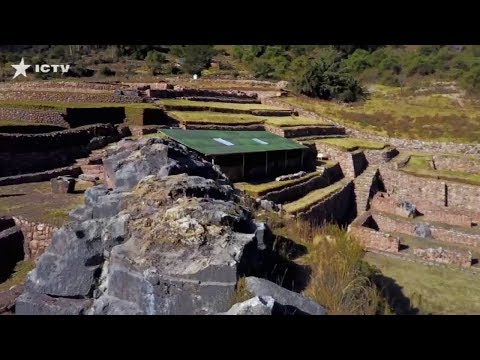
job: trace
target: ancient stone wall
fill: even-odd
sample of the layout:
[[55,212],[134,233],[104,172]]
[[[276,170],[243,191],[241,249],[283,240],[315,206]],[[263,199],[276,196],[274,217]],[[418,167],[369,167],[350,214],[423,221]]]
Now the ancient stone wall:
[[33,124],[31,125],[0,125],[0,133],[32,134],[45,133],[56,131],[60,131],[66,128],[54,125],[43,125]]
[[195,123],[188,123],[182,122],[179,127],[183,129],[194,130],[223,130],[246,131],[264,131],[265,129],[264,125],[259,123],[260,124],[240,125],[228,125],[209,123],[211,124],[203,123],[205,124]]
[[87,164],[85,165],[80,165],[83,174],[97,178],[102,181],[105,180],[105,176],[104,167],[102,164]]
[[50,224],[32,222],[20,217],[13,217],[16,226],[20,228],[24,237],[24,250],[26,259],[32,259],[36,261],[43,253],[50,244],[54,231],[58,229]]
[[19,153],[37,152],[88,144],[90,140],[96,137],[119,135],[117,129],[109,124],[98,124],[96,125],[83,126],[77,128],[54,132],[41,134],[0,134],[0,152]]
[[29,173],[34,173],[72,165],[75,159],[86,157],[91,150],[102,147],[111,142],[119,140],[122,136],[116,128],[109,124],[107,125],[96,125],[43,134],[0,134],[0,177],[14,176]]
[[43,110],[25,109],[5,107],[0,107],[0,120],[10,120],[15,121],[19,120],[27,122],[37,123],[42,124],[47,124],[59,126],[65,128],[70,126],[65,120],[63,115],[59,111],[49,110]]
[[30,173],[12,176],[0,177],[0,186],[13,185],[25,183],[38,182],[47,181],[53,178],[60,176],[69,176],[76,177],[82,173],[82,172],[79,166],[70,166],[66,167],[34,173]]
[[278,204],[283,204],[287,202],[291,202],[296,200],[315,189],[323,188],[329,185],[330,181],[325,177],[321,175],[312,178],[304,182],[288,187],[282,189],[277,191],[272,191],[262,198]]
[[46,102],[87,103],[120,103],[141,102],[141,100],[123,96],[115,96],[113,91],[107,93],[103,92],[98,93],[80,92],[75,92],[67,90],[63,92],[60,88],[58,91],[34,91],[30,90],[24,91],[13,90],[7,91],[0,91],[0,100],[29,100],[41,102],[46,101]]
[[67,108],[66,111],[65,121],[73,128],[87,125],[98,124],[120,124],[125,121],[126,116],[124,107],[99,107],[97,108]]
[[[471,212],[474,216],[478,213],[480,201],[480,187],[472,185],[449,181],[433,179],[411,175],[403,172],[393,170],[385,166],[380,168],[380,172],[383,183],[387,192],[396,196],[404,201],[408,201],[414,203],[425,200],[439,207],[447,206],[455,210],[461,210]],[[476,217],[475,221],[480,220]]]
[[331,195],[314,205],[307,211],[296,214],[301,219],[309,221],[314,224],[323,224],[327,222],[335,222],[340,224],[344,224],[351,220],[353,216],[354,203],[353,190],[353,183],[349,181],[343,188]]
[[375,150],[367,149],[363,150],[363,152],[369,165],[376,165],[388,162],[393,158],[399,154],[397,153],[399,153],[397,149],[388,147],[388,148],[380,150]]
[[339,162],[341,168],[346,178],[353,178],[357,176],[366,168],[367,164],[366,158],[362,151],[350,152],[341,150],[337,147],[330,145],[318,142],[314,144],[318,153],[318,154],[322,154],[330,159],[334,160]]
[[371,219],[371,215],[369,212],[365,212],[361,215],[350,225],[349,229],[350,233],[364,248],[369,249],[385,251],[390,252],[399,252],[400,242],[399,238],[369,228],[364,224]]
[[434,165],[437,170],[442,170],[457,171],[469,173],[480,174],[480,159],[473,158],[469,157],[463,157],[438,155],[434,155],[433,158]]
[[[418,151],[436,153],[475,154],[473,155],[480,154],[480,144],[445,143],[406,139],[402,139],[371,134],[351,128],[345,127],[347,135],[362,139],[387,143],[399,149],[403,149],[411,151]],[[345,126],[333,120],[298,107],[293,108],[300,114],[298,115],[316,118],[329,122],[338,126]],[[274,98],[261,99],[263,103],[271,105],[282,106],[286,105],[281,100]]]
[[166,98],[189,97],[209,97],[230,98],[233,103],[235,99],[256,100],[258,97],[256,93],[250,94],[241,91],[231,90],[198,89],[188,88],[176,88],[175,90],[169,89],[150,89],[146,90],[147,96],[157,98]]
[[266,125],[266,130],[276,134],[287,138],[298,137],[317,136],[336,135],[340,135],[344,134],[344,129],[339,127],[333,126],[310,126],[288,127],[277,127]]
[[[473,222],[470,214],[457,211],[447,207],[442,207],[436,206],[424,200],[413,203],[419,213],[423,214],[423,219],[430,221],[465,227],[471,227]],[[402,200],[394,196],[389,196],[386,194],[379,194],[372,199],[370,207],[373,211],[378,211],[398,216],[404,216],[398,205]]]
[[[429,223],[429,225],[433,239],[452,243],[476,247],[480,247],[480,233],[457,229],[455,228],[445,227],[435,224]],[[372,213],[373,220],[374,220],[380,231],[388,233],[402,233],[407,235],[416,236],[415,227],[420,223],[397,217],[393,217],[378,213]]]
[[414,249],[414,255],[419,257],[426,261],[430,261],[442,264],[448,264],[455,265],[466,268],[470,267],[472,264],[472,256],[470,252],[461,252],[444,249],[440,247],[438,248]]

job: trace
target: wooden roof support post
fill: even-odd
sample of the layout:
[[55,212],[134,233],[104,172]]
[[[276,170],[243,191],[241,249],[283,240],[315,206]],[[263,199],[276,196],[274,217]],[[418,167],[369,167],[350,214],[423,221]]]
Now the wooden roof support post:
[[268,152],[265,152],[265,174],[267,177],[268,173]]
[[245,155],[243,152],[242,157],[242,179],[246,178],[245,177]]

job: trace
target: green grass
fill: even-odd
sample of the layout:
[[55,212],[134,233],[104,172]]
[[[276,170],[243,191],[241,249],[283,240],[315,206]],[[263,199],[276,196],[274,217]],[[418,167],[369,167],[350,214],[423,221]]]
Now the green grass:
[[285,204],[283,208],[288,213],[294,214],[300,212],[307,210],[311,207],[316,203],[324,199],[330,195],[336,192],[346,185],[346,181],[342,180],[331,185],[327,187],[315,190],[307,194],[303,197],[293,202]]
[[4,107],[25,109],[44,110],[57,111],[65,114],[67,108],[91,108],[114,107],[124,107],[128,122],[135,124],[143,124],[143,111],[146,109],[160,109],[158,106],[146,103],[113,103],[65,102],[42,101],[34,100],[0,100],[0,108]]
[[305,175],[305,176],[295,179],[288,180],[284,181],[273,181],[262,183],[257,184],[245,182],[234,183],[235,187],[241,190],[246,192],[253,197],[257,197],[262,196],[272,191],[274,191],[306,181],[316,176],[320,175],[320,171],[316,171]]
[[7,291],[11,288],[15,286],[21,285],[25,283],[29,271],[35,268],[35,262],[32,260],[24,260],[26,261],[21,261],[16,264],[13,274],[4,282],[0,284],[0,292]]
[[310,118],[299,116],[290,116],[286,117],[267,117],[266,124],[278,127],[284,127],[305,126],[333,126],[331,124],[319,119]]
[[332,101],[325,101],[303,97],[287,97],[280,100],[290,105],[298,106],[334,120],[347,126],[383,136],[453,142],[476,143],[480,137],[480,105],[473,100],[464,99],[461,106],[456,99],[440,94],[419,95],[407,90],[400,91],[399,87],[391,91],[384,88],[376,87],[368,100],[350,106],[346,106]]
[[49,126],[49,124],[36,123],[34,122],[19,120],[0,120],[0,126],[33,126],[37,125],[44,126]]
[[270,125],[279,127],[286,126],[330,125],[331,124],[326,124],[320,120],[313,119],[302,117],[291,117],[257,116],[249,114],[233,114],[205,111],[174,111],[168,113],[173,117],[183,122],[199,124],[217,124],[242,125],[261,124],[266,123]]
[[387,145],[387,144],[379,142],[372,141],[353,138],[328,138],[326,139],[319,140],[315,141],[318,142],[336,146],[346,151],[353,151],[358,149],[379,150],[384,149]]
[[193,101],[181,99],[164,99],[156,102],[157,104],[166,105],[196,106],[201,106],[214,108],[227,109],[250,110],[282,110],[282,108],[263,104],[241,104],[233,103],[215,102],[197,101]]
[[431,167],[430,162],[432,160],[432,156],[426,155],[411,155],[409,160],[405,167],[400,170],[413,175],[453,181],[475,185],[480,185],[480,174],[472,174],[464,172],[456,171],[440,170],[436,170]]
[[365,260],[369,263],[378,267],[382,272],[384,276],[394,279],[401,288],[404,295],[410,299],[414,306],[420,308],[422,313],[443,314],[480,314],[480,275],[468,273],[455,268],[432,266],[404,261],[399,259],[394,259],[371,253],[366,253]]
[[179,120],[186,123],[205,124],[236,124],[243,125],[260,124],[264,122],[264,118],[248,114],[231,114],[214,112],[192,111],[185,111],[179,112],[175,111],[173,112],[169,112],[170,115]]

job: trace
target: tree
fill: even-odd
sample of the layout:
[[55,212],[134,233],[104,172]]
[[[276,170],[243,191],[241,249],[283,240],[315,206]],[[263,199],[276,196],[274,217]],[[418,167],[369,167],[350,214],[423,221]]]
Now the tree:
[[338,63],[325,61],[325,59],[321,59],[316,63],[312,64],[300,78],[294,82],[294,88],[300,93],[311,97],[315,97],[327,100],[336,99],[345,102],[352,102],[364,98],[367,93],[352,76],[342,71]]
[[166,59],[164,54],[156,50],[152,50],[147,53],[147,55],[145,59],[146,64],[152,75],[156,75],[160,72],[161,66],[165,61]]
[[182,67],[185,72],[191,74],[199,74],[203,69],[207,68],[212,58],[216,53],[212,45],[187,45],[183,47],[183,57],[184,61]]

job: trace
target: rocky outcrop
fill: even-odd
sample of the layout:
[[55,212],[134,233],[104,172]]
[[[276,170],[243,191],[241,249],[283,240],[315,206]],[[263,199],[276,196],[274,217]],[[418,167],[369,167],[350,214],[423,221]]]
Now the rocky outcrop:
[[86,190],[85,205],[71,212],[72,220],[54,234],[51,245],[39,259],[36,269],[30,273],[25,286],[25,291],[16,302],[16,314],[215,314],[227,311],[231,306],[232,297],[239,277],[265,273],[263,255],[272,251],[271,242],[267,239],[265,226],[254,222],[249,212],[237,202],[233,189],[215,167],[181,146],[163,139],[153,138],[136,141],[122,141],[108,150],[104,162],[111,188],[97,185]]
[[323,315],[327,314],[325,308],[308,298],[300,294],[288,290],[268,280],[255,277],[246,277],[245,282],[246,290],[258,297],[265,297],[270,296],[279,304],[284,308],[284,314],[300,314]]

